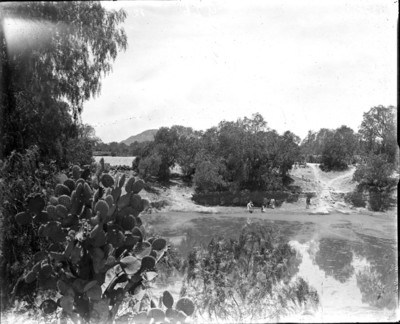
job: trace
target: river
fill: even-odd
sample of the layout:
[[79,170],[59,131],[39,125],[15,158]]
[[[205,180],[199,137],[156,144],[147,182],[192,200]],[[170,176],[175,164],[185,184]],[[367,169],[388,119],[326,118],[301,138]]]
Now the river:
[[[185,192],[175,192],[173,204],[177,209],[143,216],[147,227],[167,239],[184,257],[196,246],[205,245],[214,237],[222,236],[236,238],[242,226],[249,222],[255,222],[262,226],[277,226],[278,230],[296,250],[301,260],[298,269],[297,276],[301,277],[317,290],[320,300],[320,308],[313,314],[297,314],[292,317],[284,318],[286,322],[390,322],[399,320],[398,299],[398,285],[397,218],[396,214],[375,213],[364,211],[349,210],[348,214],[339,213],[333,210],[329,215],[312,215],[304,210],[304,205],[288,204],[279,209],[269,210],[266,214],[254,213],[251,217],[240,208],[220,207],[215,208],[205,207],[203,212],[186,197]],[[317,189],[331,188],[337,179],[324,179],[311,164],[312,169],[305,170],[316,178]],[[179,294],[183,279],[179,277],[170,277],[164,289],[170,290],[175,296]],[[111,165],[130,165],[135,157],[116,157],[104,156],[105,162]],[[101,157],[94,157],[98,162]]]
[[[296,212],[280,210],[271,211],[269,215],[258,214],[250,219],[243,216],[243,210],[238,209],[237,213],[233,212],[210,215],[193,212],[168,212],[143,216],[145,220],[156,233],[169,239],[182,255],[187,255],[193,247],[206,244],[211,238],[220,236],[236,238],[241,228],[248,222],[255,222],[262,226],[277,226],[280,232],[296,250],[301,259],[297,275],[307,281],[319,293],[320,307],[314,314],[298,314],[284,319],[284,321],[304,322],[385,322],[398,320],[398,307],[397,286],[398,282],[396,224],[392,218],[380,220],[370,215],[346,215],[333,213],[329,215],[308,215],[304,211]],[[170,288],[178,295],[181,284],[180,278],[175,278],[174,286],[170,281]]]
[[131,167],[132,165],[132,163],[135,158],[134,156],[127,157],[115,156],[94,156],[95,161],[98,162],[99,162],[101,158],[104,158],[104,162],[107,163],[108,163],[112,166],[119,166],[119,165],[123,166],[127,166]]

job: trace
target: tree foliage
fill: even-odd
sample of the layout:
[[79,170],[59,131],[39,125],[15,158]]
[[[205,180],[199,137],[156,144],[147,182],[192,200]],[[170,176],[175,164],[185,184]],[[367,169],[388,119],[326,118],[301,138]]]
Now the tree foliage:
[[[2,4],[0,22],[2,26],[7,22],[13,22],[25,32],[19,40],[13,39],[1,29],[0,37],[1,73],[4,86],[0,87],[2,130],[1,136],[2,142],[1,152],[7,155],[14,149],[22,150],[30,145],[23,140],[29,138],[35,139],[43,150],[49,149],[49,154],[53,150],[57,151],[60,142],[64,144],[62,138],[68,135],[68,127],[72,124],[71,117],[77,121],[85,100],[99,93],[102,77],[111,71],[111,65],[119,50],[126,48],[127,42],[124,30],[119,26],[126,17],[125,11],[107,11],[97,2],[30,2],[28,3],[12,3]],[[47,138],[48,134],[39,132],[45,129],[54,129],[51,139],[55,139],[54,144]],[[64,124],[64,127],[56,128],[58,124]],[[38,41],[32,42],[32,38]],[[54,126],[49,127],[52,122]],[[27,35],[25,40],[23,35]]]
[[396,108],[392,106],[387,107],[381,106],[377,106],[371,108],[368,112],[364,113],[362,122],[359,130],[363,160],[357,167],[353,179],[358,182],[356,192],[363,193],[367,193],[369,197],[369,204],[371,210],[378,211],[383,211],[388,209],[394,205],[393,192],[395,190],[398,179],[394,172],[398,170],[398,154],[396,116]]
[[391,163],[398,162],[397,130],[397,111],[396,107],[390,106],[386,107],[382,106],[377,106],[371,108],[368,112],[364,113],[362,122],[359,131],[362,138],[363,149],[366,154],[374,153],[375,154],[385,154],[388,162]]
[[326,140],[323,147],[322,154],[322,168],[327,171],[334,170],[343,170],[348,168],[348,166],[352,161],[355,154],[357,150],[357,138],[352,129],[346,126],[342,126],[335,130]]
[[293,164],[299,157],[299,146],[300,139],[294,134],[288,131],[281,135],[267,127],[267,123],[261,115],[257,113],[250,118],[245,117],[234,122],[230,121],[221,121],[217,127],[210,128],[203,132],[194,131],[190,128],[179,126],[174,126],[170,128],[162,128],[157,132],[154,142],[149,145],[149,149],[141,157],[145,157],[156,153],[162,158],[158,176],[162,179],[168,179],[170,168],[178,163],[181,167],[184,175],[193,179],[198,191],[204,191],[230,189],[234,190],[241,189],[264,189],[273,187],[281,189]]
[[391,197],[394,189],[396,188],[398,180],[393,175],[393,171],[394,169],[393,164],[389,163],[384,155],[379,155],[371,154],[366,160],[366,162],[359,165],[354,174],[353,179],[358,182],[357,191],[361,192],[365,191],[369,193],[369,200],[370,208],[375,211],[383,211],[393,206],[394,202],[393,198]]

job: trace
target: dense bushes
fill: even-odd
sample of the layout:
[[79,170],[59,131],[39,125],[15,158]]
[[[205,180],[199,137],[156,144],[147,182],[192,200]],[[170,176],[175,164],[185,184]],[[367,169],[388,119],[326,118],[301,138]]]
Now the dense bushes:
[[[260,114],[255,114],[250,118],[245,117],[234,122],[222,121],[217,127],[213,127],[203,132],[195,131],[193,129],[181,126],[174,126],[170,128],[163,127],[158,130],[154,140],[142,153],[141,159],[149,158],[146,163],[151,168],[150,164],[154,164],[154,170],[158,168],[158,179],[168,180],[170,176],[169,170],[177,163],[181,167],[183,174],[186,178],[192,178],[197,191],[202,192],[249,189],[254,190],[272,190],[281,189],[285,186],[284,182],[294,162],[299,160],[299,138],[288,130],[282,136],[267,127],[266,122]],[[160,165],[157,159],[149,159],[155,155],[159,156],[161,160]]]
[[358,167],[354,174],[353,179],[358,182],[357,189],[358,192],[367,192],[369,196],[369,200],[370,208],[374,211],[386,210],[394,205],[395,201],[392,197],[393,191],[397,187],[398,178],[393,177],[394,167],[393,163],[389,163],[384,155],[377,155],[371,154],[368,158],[366,162],[358,166]]
[[[161,162],[161,157],[157,154],[153,154],[151,155],[142,159],[140,159],[139,163],[135,162],[136,160],[132,163],[136,163],[138,165],[137,168],[141,177],[144,179],[148,179],[149,177],[156,176],[158,175],[162,161]],[[135,165],[132,166],[135,167]]]
[[366,201],[363,192],[360,192],[356,190],[355,191],[348,193],[345,195],[344,199],[346,203],[350,204],[355,207],[360,207],[365,208],[366,206]]
[[196,190],[202,192],[211,192],[219,190],[223,190],[226,186],[226,184],[222,177],[219,173],[220,167],[217,163],[213,163],[209,161],[203,161],[199,163],[199,164],[196,170],[193,180],[196,186]]
[[[1,258],[1,270],[0,275],[1,279],[1,306],[6,308],[12,291],[27,264],[29,258],[41,248],[42,242],[33,228],[25,226],[18,226],[13,216],[18,212],[25,208],[26,202],[30,195],[35,194],[40,194],[45,197],[49,197],[56,183],[57,168],[55,164],[44,164],[39,161],[39,147],[32,147],[23,154],[14,152],[3,162],[0,168],[0,189],[1,197],[0,213],[1,249],[2,253]],[[28,299],[32,298],[33,290],[27,290],[24,294],[24,298]]]

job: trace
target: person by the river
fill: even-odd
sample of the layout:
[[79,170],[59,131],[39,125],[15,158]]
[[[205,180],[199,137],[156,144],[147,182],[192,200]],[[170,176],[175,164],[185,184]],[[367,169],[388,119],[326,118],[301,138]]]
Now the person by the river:
[[247,205],[247,209],[249,212],[250,213],[254,212],[253,211],[254,206],[251,200]]
[[269,208],[269,206],[270,202],[268,198],[264,198],[263,201],[264,208]]
[[270,208],[275,209],[275,200],[273,197],[270,201]]
[[306,201],[306,209],[309,209],[310,207],[311,201],[311,197],[309,196],[307,196]]

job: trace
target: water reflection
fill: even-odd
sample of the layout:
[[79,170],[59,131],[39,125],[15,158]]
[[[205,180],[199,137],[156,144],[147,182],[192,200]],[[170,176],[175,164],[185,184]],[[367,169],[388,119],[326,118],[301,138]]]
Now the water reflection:
[[[319,312],[314,317],[296,318],[296,322],[373,321],[397,320],[398,296],[398,288],[397,249],[394,240],[382,239],[362,234],[357,234],[357,241],[329,237],[300,242],[296,240],[290,242],[296,248],[301,258],[301,264],[293,263],[293,274],[303,278],[317,291],[320,297],[321,306]],[[206,246],[213,237],[223,236],[229,238],[236,238],[248,220],[241,218],[216,218],[208,217],[191,220],[194,225],[188,228],[182,233],[182,229],[165,230],[161,235],[169,237],[180,254],[186,257],[194,246]],[[278,227],[283,237],[295,237],[294,233],[299,232],[305,224],[289,222],[259,221],[260,225],[265,226]]]
[[318,265],[319,269],[323,270],[327,276],[331,276],[340,283],[344,284],[355,275],[357,286],[362,296],[361,301],[373,307],[393,309],[397,308],[397,279],[398,275],[397,264],[397,260],[393,244],[388,240],[381,239],[361,234],[362,240],[355,242],[340,239],[324,238],[317,242],[310,245],[309,252],[314,264]]
[[393,243],[371,237],[363,237],[363,239],[355,242],[331,238],[324,238],[319,241],[310,241],[304,244],[294,241],[290,242],[304,257],[298,275],[306,279],[312,286],[316,288],[320,296],[321,304],[319,319],[324,322],[328,317],[330,321],[377,321],[397,319],[396,312],[398,307],[397,282],[397,258],[393,250]]
[[323,238],[319,242],[319,247],[317,252],[313,261],[318,265],[320,269],[324,271],[326,275],[332,276],[333,278],[337,280],[341,283],[344,283],[351,278],[354,273],[354,267],[352,266],[353,258],[353,254],[352,249],[349,242],[344,240]]

